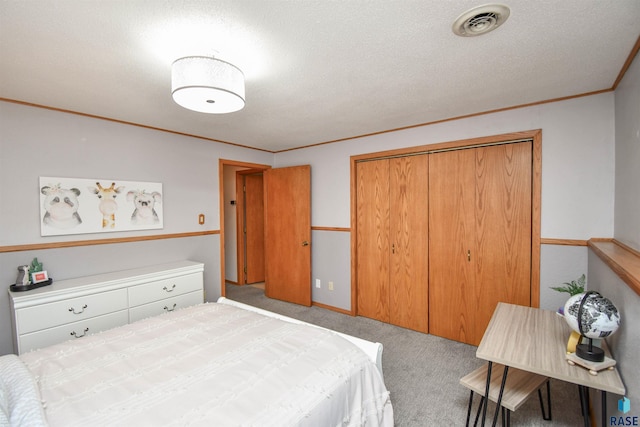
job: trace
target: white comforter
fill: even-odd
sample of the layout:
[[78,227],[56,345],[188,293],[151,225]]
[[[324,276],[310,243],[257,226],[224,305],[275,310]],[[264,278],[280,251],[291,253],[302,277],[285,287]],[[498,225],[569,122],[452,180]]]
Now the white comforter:
[[19,356],[36,377],[48,422],[52,426],[143,425],[272,426],[393,426],[393,414],[388,392],[376,367],[360,349],[330,331],[289,323],[230,306],[213,303],[195,306],[73,341],[25,354]]

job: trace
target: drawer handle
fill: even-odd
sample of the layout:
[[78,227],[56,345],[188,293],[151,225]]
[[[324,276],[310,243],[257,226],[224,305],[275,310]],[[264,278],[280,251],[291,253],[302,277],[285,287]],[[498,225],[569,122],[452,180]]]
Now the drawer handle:
[[89,330],[88,326],[86,329],[85,327],[83,334],[81,335],[79,335],[74,331],[69,334],[75,337],[75,338],[79,338],[84,337]]
[[76,312],[74,308],[73,307],[68,309],[68,311],[73,313],[74,314],[80,314],[84,312],[87,307],[86,303],[84,306],[83,304],[81,311]]
[[163,287],[163,291],[164,290],[167,292],[172,292],[176,287],[176,286],[174,283],[171,288],[172,289],[168,289],[165,285],[165,287]]
[[172,307],[173,308],[170,308],[166,306],[164,308],[165,311],[170,312],[174,311],[177,305],[175,302]]

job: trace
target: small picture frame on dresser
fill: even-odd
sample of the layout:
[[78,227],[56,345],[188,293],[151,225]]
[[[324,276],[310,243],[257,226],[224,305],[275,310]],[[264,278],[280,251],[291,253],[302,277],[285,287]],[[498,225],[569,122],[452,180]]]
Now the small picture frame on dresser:
[[39,272],[35,272],[31,273],[31,283],[35,284],[36,283],[45,282],[43,281],[48,281],[49,279],[47,272],[48,271],[37,271]]

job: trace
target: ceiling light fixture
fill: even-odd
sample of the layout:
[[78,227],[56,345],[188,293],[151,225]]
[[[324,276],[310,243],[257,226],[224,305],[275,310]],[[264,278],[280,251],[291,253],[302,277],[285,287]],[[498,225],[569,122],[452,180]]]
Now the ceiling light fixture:
[[206,113],[220,114],[234,112],[242,109],[245,104],[245,93],[244,76],[241,70],[232,64],[212,57],[196,56],[191,56],[178,59],[172,63],[172,97],[177,104],[191,110]]
[[506,21],[510,14],[510,10],[507,6],[500,4],[488,4],[470,9],[459,16],[453,23],[452,29],[455,34],[464,37],[470,37],[485,34],[497,28]]

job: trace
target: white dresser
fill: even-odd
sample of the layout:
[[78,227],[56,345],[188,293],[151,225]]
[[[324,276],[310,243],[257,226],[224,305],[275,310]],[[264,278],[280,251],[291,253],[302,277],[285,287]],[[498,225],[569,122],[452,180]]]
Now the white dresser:
[[203,302],[203,264],[190,261],[172,263],[58,281],[49,286],[23,292],[9,292],[13,329],[14,347],[18,354],[94,333],[174,310]]

